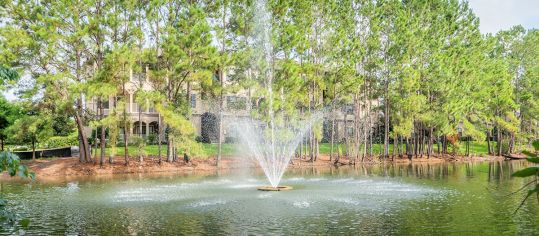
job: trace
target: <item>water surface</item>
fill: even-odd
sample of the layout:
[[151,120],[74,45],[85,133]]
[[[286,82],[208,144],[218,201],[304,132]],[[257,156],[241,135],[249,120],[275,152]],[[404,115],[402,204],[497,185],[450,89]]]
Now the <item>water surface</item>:
[[86,178],[41,182],[29,184],[11,182],[2,184],[2,192],[9,201],[9,208],[30,219],[30,226],[26,228],[4,224],[0,230],[0,234],[54,234],[85,235],[208,234],[212,235],[227,234],[237,235],[268,234],[286,235],[325,234],[429,235],[438,234],[466,235],[470,234],[495,235],[533,234],[539,232],[539,205],[536,199],[530,199],[517,213],[513,214],[524,194],[508,195],[525,184],[524,180],[510,177],[510,173],[526,166],[525,162],[483,162],[479,163],[460,163],[397,165],[373,165],[333,168],[308,168],[287,170],[281,184],[294,186],[293,191],[273,192],[258,192],[255,187],[268,184],[259,170],[246,170],[199,175],[170,175],[153,176],[129,175],[112,178]]

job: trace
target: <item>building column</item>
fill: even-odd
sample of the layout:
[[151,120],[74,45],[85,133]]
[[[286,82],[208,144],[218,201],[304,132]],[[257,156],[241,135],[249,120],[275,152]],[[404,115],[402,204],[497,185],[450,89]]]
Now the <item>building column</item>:
[[146,122],[146,135],[147,137],[150,133],[149,132],[149,122]]

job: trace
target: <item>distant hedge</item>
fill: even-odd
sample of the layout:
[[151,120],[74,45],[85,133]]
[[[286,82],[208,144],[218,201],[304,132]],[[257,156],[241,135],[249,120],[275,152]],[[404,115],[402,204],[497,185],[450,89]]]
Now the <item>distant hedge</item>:
[[77,146],[78,144],[78,138],[77,134],[73,134],[75,135],[63,136],[55,136],[50,138],[46,141],[45,146],[48,148],[57,148],[62,147]]

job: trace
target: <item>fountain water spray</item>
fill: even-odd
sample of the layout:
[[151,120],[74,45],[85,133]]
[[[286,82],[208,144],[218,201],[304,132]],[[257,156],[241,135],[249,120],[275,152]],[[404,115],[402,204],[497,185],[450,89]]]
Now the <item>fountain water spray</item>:
[[265,122],[248,120],[247,119],[236,122],[236,128],[240,144],[243,148],[247,149],[248,155],[257,160],[269,181],[272,188],[277,189],[280,181],[292,157],[303,138],[317,120],[318,116],[313,116],[312,118],[298,122],[295,127],[291,126],[270,126],[269,128]]
[[261,62],[256,70],[260,75],[265,77],[265,86],[267,90],[267,94],[268,108],[267,113],[268,117],[267,121],[258,121],[251,119],[239,120],[236,124],[236,128],[240,144],[247,149],[248,155],[256,159],[270,182],[272,188],[263,188],[259,190],[286,190],[278,185],[287,167],[299,144],[303,139],[304,135],[309,131],[317,119],[316,115],[300,121],[290,121],[286,122],[284,117],[278,122],[275,121],[275,116],[273,100],[273,46],[271,42],[271,14],[268,12],[265,0],[257,0],[254,6],[255,18],[254,31],[255,39],[257,43],[258,52],[263,55],[258,59]]

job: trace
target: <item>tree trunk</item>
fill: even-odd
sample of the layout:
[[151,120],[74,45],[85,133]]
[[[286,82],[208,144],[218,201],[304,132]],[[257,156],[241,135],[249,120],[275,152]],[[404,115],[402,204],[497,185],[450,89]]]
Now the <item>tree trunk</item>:
[[466,142],[465,145],[465,156],[467,156],[468,158],[469,154],[469,137],[465,137]]
[[356,162],[359,158],[361,146],[361,140],[362,142],[361,135],[362,128],[361,115],[361,111],[362,113],[361,106],[361,102],[360,97],[358,92],[356,96],[356,100],[355,109],[356,107],[355,114],[356,114],[354,118],[355,128],[355,132],[354,143],[355,147],[354,160],[354,165]]
[[416,125],[415,141],[415,145],[414,150],[415,158],[417,158],[419,157],[419,153],[421,150],[420,151],[421,145],[421,130],[418,126],[420,125]]
[[128,146],[129,142],[128,141],[129,135],[127,130],[128,128],[127,122],[124,122],[124,127],[123,131],[124,137],[124,158],[126,167],[128,164],[129,166],[129,155]]
[[490,140],[491,142],[491,133],[490,128],[487,132],[487,144],[488,154],[491,155],[492,155],[492,150]]
[[[143,142],[144,142],[143,129],[141,119],[141,113],[142,113],[140,104],[136,103],[136,106],[138,111],[139,137],[141,140],[138,141]],[[137,144],[139,162],[143,162],[143,158],[142,151],[140,148],[141,144]],[[142,80],[139,78],[140,87],[142,87],[140,80]]]
[[443,135],[442,138],[442,155],[445,155],[447,152],[447,139],[446,135]]
[[[389,152],[388,147],[389,149],[389,113],[390,109],[389,107],[390,105],[389,100],[388,87],[389,81],[386,81],[385,86],[385,91],[384,118],[384,143],[383,158],[387,158]],[[385,79],[388,80],[388,79],[389,78]]]
[[362,161],[364,160],[367,155],[367,141],[368,135],[367,133],[368,131],[370,136],[370,131],[372,126],[370,120],[370,100],[368,100],[369,94],[369,89],[367,75],[371,74],[370,73],[366,73],[364,81],[364,86],[363,95],[364,93],[363,99],[363,103],[365,107],[364,111],[365,115],[363,119],[365,120],[365,123],[363,133],[363,144]]
[[35,160],[35,140],[32,140],[32,160]]
[[440,141],[440,137],[436,137],[437,150],[438,156],[441,152]]
[[222,154],[223,124],[223,117],[224,99],[223,95],[224,77],[224,72],[221,68],[219,71],[219,76],[221,88],[219,102],[219,128],[218,133],[219,131],[218,138],[218,150],[217,163],[217,167],[220,167],[221,163]]
[[314,155],[314,161],[316,161],[318,157],[319,153],[319,142],[317,137],[314,137],[314,148],[315,146]]
[[427,152],[427,159],[429,159],[432,154],[433,148],[433,128],[431,127],[429,131],[429,136]]
[[404,143],[403,140],[402,136],[399,137],[398,153],[399,158],[402,158],[403,154],[402,149],[402,144]]
[[396,134],[394,134],[393,146],[392,159],[394,159],[397,154],[398,144],[398,135]]
[[[99,128],[97,128],[95,129],[94,138],[95,136],[93,147],[94,147],[93,152],[90,148],[90,155],[91,153],[94,157],[94,159],[97,159],[98,157],[98,142],[99,133],[98,135]],[[99,105],[98,104],[97,106],[96,110],[97,112],[96,117],[100,118],[100,116]],[[99,100],[98,98],[97,103],[99,104]],[[90,144],[90,147],[92,147],[92,144]]]
[[84,126],[82,122],[82,120],[78,113],[79,112],[75,112],[75,119],[79,136],[79,150],[80,162],[91,162],[89,147],[89,144],[85,133],[84,132]]
[[[156,65],[156,69],[158,72],[160,67],[160,63],[159,48],[159,22],[160,20],[159,15],[159,11],[156,11],[156,22],[155,20],[156,28],[156,41],[155,39],[156,45],[156,61],[157,61]],[[161,151],[162,145],[162,126],[161,117],[159,113],[158,114],[158,163],[161,164],[162,162],[162,155]]]
[[[100,146],[101,151],[100,152],[100,166],[103,166],[105,157],[106,139],[106,131],[105,126],[101,125],[101,129]],[[104,117],[104,110],[103,105],[101,99],[99,99],[99,103],[100,109],[99,107],[101,119],[105,118]]]
[[162,162],[162,154],[161,150],[162,146],[162,126],[161,117],[159,113],[158,115],[158,163],[161,164]]
[[500,156],[501,156],[502,152],[502,132],[499,127],[498,125],[497,130],[497,155]]
[[[170,131],[166,133],[168,133],[167,142],[167,162],[171,163],[173,160],[173,148],[174,144],[173,143],[173,139],[170,134]],[[168,130],[168,127],[167,128]]]
[[514,132],[511,132],[510,137],[509,145],[508,150],[508,154],[512,154],[514,151],[515,140],[515,136]]
[[334,148],[335,124],[335,115],[336,117],[335,110],[335,105],[336,107],[335,101],[336,103],[335,94],[335,88],[334,90],[334,97],[332,103],[332,118],[331,122],[332,124],[330,142],[331,142],[330,155],[330,163],[333,159]]
[[310,161],[313,162],[314,162],[314,157],[315,159],[314,154],[315,149],[314,146],[315,141],[314,138],[314,133],[312,129],[310,131],[310,138],[309,149],[310,147],[309,151]]
[[425,143],[425,130],[422,123],[421,124],[421,138],[420,153],[420,157],[423,158]]
[[410,160],[412,158],[412,154],[411,156],[410,151],[412,148],[410,146],[410,138],[406,138],[406,148],[405,146],[406,152],[406,158],[407,156]]
[[85,154],[87,154],[83,151],[85,150],[82,143],[83,143],[82,138],[80,132],[78,132],[79,149],[79,161],[80,163],[84,163],[87,161],[85,161],[86,159]]

